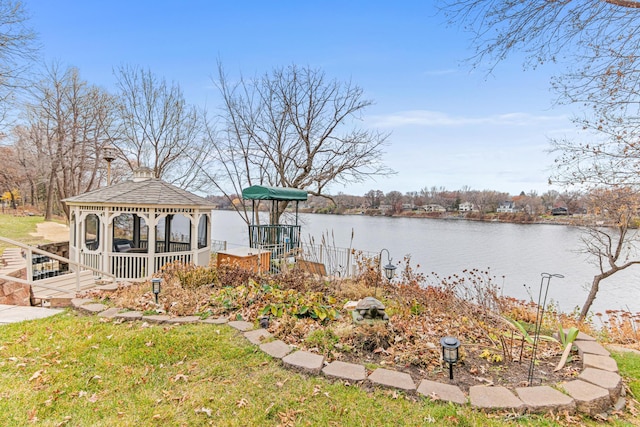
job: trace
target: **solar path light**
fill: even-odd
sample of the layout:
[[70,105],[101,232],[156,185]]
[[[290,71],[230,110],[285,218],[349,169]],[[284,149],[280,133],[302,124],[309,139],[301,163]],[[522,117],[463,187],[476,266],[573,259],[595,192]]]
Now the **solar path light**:
[[156,304],[158,304],[158,300],[159,294],[161,290],[161,283],[162,279],[158,278],[153,278],[151,282],[152,282],[152,291],[155,296],[155,300]]
[[442,355],[443,359],[449,366],[449,372],[450,380],[453,380],[453,365],[456,364],[459,359],[459,348],[460,344],[459,340],[453,337],[445,337],[440,340],[442,347]]

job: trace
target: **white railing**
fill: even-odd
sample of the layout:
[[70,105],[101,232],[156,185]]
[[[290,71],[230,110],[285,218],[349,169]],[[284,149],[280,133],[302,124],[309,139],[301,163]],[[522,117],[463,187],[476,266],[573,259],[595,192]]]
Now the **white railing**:
[[33,280],[33,266],[32,264],[33,254],[45,255],[50,258],[69,265],[69,267],[73,272],[66,275],[75,275],[76,292],[81,291],[81,273],[84,269],[93,271],[94,276],[105,278],[109,277],[115,279],[113,275],[98,268],[83,264],[38,248],[0,236],[0,241],[7,243],[7,244],[21,248],[24,252],[26,260],[26,266],[27,280],[1,275],[0,279],[6,280],[18,283],[26,284],[54,291],[68,292],[68,290],[56,287],[38,283],[38,281]]
[[160,270],[165,264],[177,261],[185,264],[189,264],[193,262],[193,254],[190,252],[175,252],[173,253],[168,253],[156,254],[154,258],[154,273]]
[[122,279],[140,279],[146,277],[148,269],[148,257],[144,254],[116,253],[110,255],[110,269],[117,278]]
[[101,263],[102,258],[101,254],[95,253],[86,252],[82,252],[81,255],[82,258],[81,263],[94,269],[102,270],[102,261]]
[[211,252],[216,253],[220,251],[224,251],[227,250],[227,241],[213,240],[211,242]]
[[179,252],[154,254],[150,266],[150,258],[147,253],[128,253],[115,253],[110,255],[110,269],[118,279],[135,280],[143,279],[159,271],[165,264],[178,261],[187,264],[194,262],[193,253],[189,252]]
[[366,251],[357,250],[352,248],[343,248],[330,245],[325,245],[306,243],[300,243],[300,252],[299,257],[308,261],[324,264],[327,273],[331,276],[347,277],[351,278],[361,273],[359,270],[358,260],[364,258],[370,259],[378,256],[377,253]]

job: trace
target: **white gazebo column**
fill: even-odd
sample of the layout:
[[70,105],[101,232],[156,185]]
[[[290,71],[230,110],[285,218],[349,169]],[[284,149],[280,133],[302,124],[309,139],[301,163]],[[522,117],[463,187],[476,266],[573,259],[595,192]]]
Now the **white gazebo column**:
[[112,274],[110,267],[110,255],[113,248],[113,216],[109,209],[110,208],[105,207],[103,212],[100,216],[104,223],[105,235],[103,239],[101,240],[100,245],[102,253],[102,266],[101,270]]
[[155,273],[155,260],[156,238],[156,231],[157,219],[156,210],[153,208],[149,209],[148,228],[148,237],[147,260],[147,267],[148,271],[144,273],[147,278],[148,277]]

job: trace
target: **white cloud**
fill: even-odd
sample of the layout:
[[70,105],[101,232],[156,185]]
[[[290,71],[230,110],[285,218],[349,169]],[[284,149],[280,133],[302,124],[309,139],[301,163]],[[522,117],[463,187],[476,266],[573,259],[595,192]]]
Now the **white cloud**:
[[513,126],[530,126],[557,121],[560,122],[565,122],[569,119],[564,115],[536,115],[518,112],[475,117],[463,116],[454,116],[443,112],[427,110],[410,110],[384,115],[367,116],[366,120],[372,127],[387,128],[395,128],[405,126],[442,127],[454,127],[474,125]]

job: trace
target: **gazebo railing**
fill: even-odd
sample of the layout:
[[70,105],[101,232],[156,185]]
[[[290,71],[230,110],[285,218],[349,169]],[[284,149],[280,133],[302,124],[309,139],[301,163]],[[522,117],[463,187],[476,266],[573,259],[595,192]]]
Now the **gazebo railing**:
[[110,255],[110,270],[117,278],[123,279],[135,280],[144,278],[160,270],[165,264],[178,261],[188,264],[194,262],[193,253],[189,252],[178,251],[176,252],[171,252],[154,254],[151,261],[153,269],[150,271],[150,258],[148,253],[114,253]]
[[285,252],[290,251],[299,247],[301,226],[297,225],[249,225],[249,237],[250,247],[255,248],[263,247],[271,245],[277,246],[282,245]]
[[[181,242],[177,242],[171,241],[169,245],[169,252],[173,252],[190,251],[191,248],[189,243]],[[165,252],[166,245],[164,241],[156,241],[156,253]],[[139,249],[148,249],[148,240],[140,240],[139,245]]]
[[102,261],[102,256],[100,253],[86,252],[81,253],[81,263],[94,269],[103,270]]

